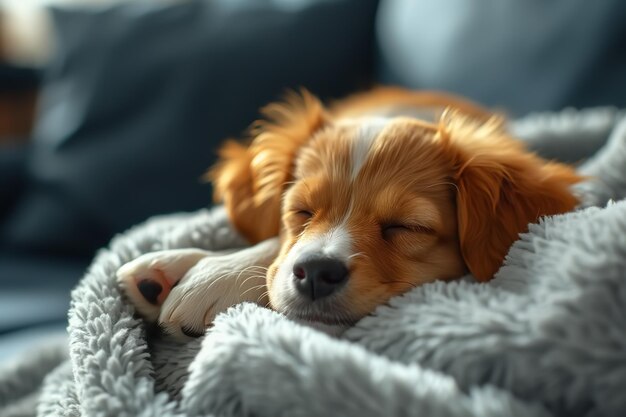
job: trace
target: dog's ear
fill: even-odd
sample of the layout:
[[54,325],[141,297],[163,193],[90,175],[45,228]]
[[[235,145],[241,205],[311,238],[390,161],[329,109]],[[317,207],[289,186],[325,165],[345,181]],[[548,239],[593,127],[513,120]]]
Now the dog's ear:
[[251,128],[251,141],[248,147],[234,141],[228,141],[220,150],[218,164],[208,172],[208,178],[213,182],[216,202],[223,201],[229,216],[238,231],[252,243],[258,242],[278,235],[280,226],[280,215],[281,199],[285,186],[292,178],[294,160],[298,151],[327,120],[325,109],[318,99],[305,90],[298,93],[290,93],[283,102],[273,103],[262,109],[263,120],[257,121]]
[[527,231],[528,224],[535,222],[542,216],[566,212],[574,209],[578,202],[570,189],[571,185],[582,180],[571,167],[561,164],[547,161],[526,150],[522,143],[508,136],[502,118],[495,117],[486,121],[477,121],[454,112],[449,112],[442,117],[439,136],[453,159],[456,173],[454,178],[457,189],[457,216],[461,251],[466,265],[475,278],[481,281],[490,280],[500,267],[510,247],[520,233]]

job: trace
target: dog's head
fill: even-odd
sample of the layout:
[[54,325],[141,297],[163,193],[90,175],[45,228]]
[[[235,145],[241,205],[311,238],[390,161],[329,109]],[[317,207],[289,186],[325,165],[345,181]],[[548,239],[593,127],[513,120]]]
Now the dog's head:
[[498,118],[475,118],[453,109],[446,111],[434,125],[406,117],[382,118],[378,117],[336,118],[311,94],[305,93],[265,109],[267,120],[254,125],[252,143],[246,147],[230,141],[221,151],[222,160],[211,173],[218,197],[224,201],[231,219],[240,232],[254,243],[280,234],[282,249],[267,273],[270,302],[275,309],[293,317],[330,324],[351,324],[391,297],[423,283],[458,278],[468,271],[481,281],[491,280],[516,237],[541,216],[565,212],[574,208],[577,201],[568,188],[580,179],[568,166],[546,161],[526,151],[520,143],[510,138]]

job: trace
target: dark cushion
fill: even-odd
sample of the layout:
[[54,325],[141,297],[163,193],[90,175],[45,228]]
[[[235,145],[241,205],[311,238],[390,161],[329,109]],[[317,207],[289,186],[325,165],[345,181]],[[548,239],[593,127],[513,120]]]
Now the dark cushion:
[[585,0],[523,1],[502,1],[488,2],[473,0],[381,0],[377,24],[377,34],[379,43],[381,76],[385,81],[423,89],[442,89],[467,96],[488,105],[505,109],[514,115],[522,115],[532,111],[559,110],[567,106],[583,107],[602,105],[626,106],[626,52],[626,3],[622,0],[591,1]]
[[41,75],[39,70],[32,68],[10,65],[0,61],[0,92],[17,92],[30,91],[38,88]]
[[0,335],[35,325],[50,324],[62,324],[66,321],[70,300],[70,291],[83,274],[87,266],[88,260],[60,259],[52,257],[28,256],[6,252],[0,254],[0,320]]
[[256,0],[194,0],[166,6],[153,5],[148,1],[132,2],[102,9],[80,10],[52,9],[57,35],[57,54],[44,77],[44,86],[28,171],[29,189],[0,232],[0,243],[13,249],[89,255],[113,235],[154,214],[197,209],[211,202],[211,189],[199,180],[214,159],[216,146],[226,137],[239,135],[258,114],[258,107],[280,96],[288,88],[304,86],[325,97],[342,95],[370,81],[375,0],[260,1]]
[[24,187],[25,168],[27,151],[28,147],[25,145],[11,144],[9,145],[4,145],[0,147],[0,221],[10,211],[17,200]]

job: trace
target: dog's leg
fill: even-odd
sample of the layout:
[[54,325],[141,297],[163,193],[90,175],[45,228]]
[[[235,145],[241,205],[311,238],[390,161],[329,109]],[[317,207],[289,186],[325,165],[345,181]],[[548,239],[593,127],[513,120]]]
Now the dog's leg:
[[125,264],[117,271],[118,281],[137,311],[148,321],[156,322],[159,316],[162,304],[168,296],[171,290],[184,276],[190,269],[202,259],[208,256],[215,256],[215,253],[196,249],[178,249],[153,252],[145,254],[132,261]]
[[268,301],[265,282],[267,269],[278,255],[279,247],[278,238],[272,238],[251,247],[223,255],[204,257],[197,262],[171,291],[163,304],[158,320],[160,326],[168,333],[178,338],[201,336],[217,314],[236,304],[246,301],[266,305]]

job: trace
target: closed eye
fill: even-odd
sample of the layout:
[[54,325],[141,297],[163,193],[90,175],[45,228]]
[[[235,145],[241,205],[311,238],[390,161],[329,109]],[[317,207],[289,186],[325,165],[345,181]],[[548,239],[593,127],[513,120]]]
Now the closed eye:
[[435,230],[429,227],[421,225],[415,224],[391,223],[386,223],[381,225],[381,231],[383,238],[387,240],[392,238],[397,235],[402,234],[406,234],[410,233],[431,235],[435,234]]
[[306,219],[308,219],[312,217],[313,215],[312,211],[301,209],[299,210],[294,210],[294,213],[300,217]]
[[289,216],[296,225],[308,225],[309,221],[313,218],[314,214],[312,210],[297,208],[289,210]]
[[292,208],[287,210],[283,219],[285,227],[295,232],[304,230],[308,226],[314,215],[312,211],[305,209],[296,208]]

